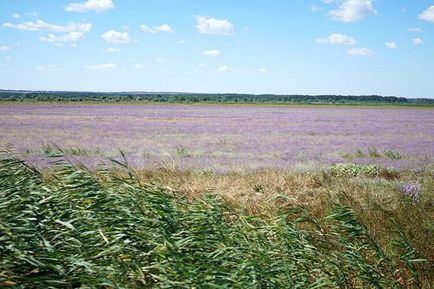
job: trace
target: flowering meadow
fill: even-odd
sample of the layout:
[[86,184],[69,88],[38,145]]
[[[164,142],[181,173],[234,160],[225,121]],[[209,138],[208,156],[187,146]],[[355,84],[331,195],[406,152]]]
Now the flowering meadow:
[[224,105],[157,105],[135,104],[62,104],[58,103],[32,104],[4,103],[0,105],[0,147],[13,146],[27,161],[37,165],[44,165],[44,158],[57,146],[63,149],[64,153],[73,160],[94,168],[109,158],[118,158],[120,149],[125,154],[131,167],[150,168],[160,167],[174,169],[206,169],[214,171],[250,171],[265,168],[288,168],[304,171],[314,170],[339,163],[369,164],[400,169],[422,169],[434,164],[434,110],[421,108],[290,106]]
[[311,106],[207,105],[184,105],[68,103],[5,103],[0,108],[0,287],[21,288],[359,288],[434,288],[434,169],[434,110],[419,108]]

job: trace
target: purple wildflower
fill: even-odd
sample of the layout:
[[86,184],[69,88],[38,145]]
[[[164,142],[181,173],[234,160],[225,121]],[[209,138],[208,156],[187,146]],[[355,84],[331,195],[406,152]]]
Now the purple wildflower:
[[421,185],[417,183],[407,183],[402,185],[401,184],[400,190],[403,195],[411,198],[413,201],[415,203],[419,201],[421,197]]

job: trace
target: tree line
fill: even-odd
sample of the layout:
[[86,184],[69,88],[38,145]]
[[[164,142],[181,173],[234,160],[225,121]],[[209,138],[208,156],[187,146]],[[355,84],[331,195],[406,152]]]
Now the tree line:
[[219,94],[205,93],[151,93],[129,92],[106,93],[96,92],[65,92],[43,91],[16,91],[0,90],[0,100],[15,101],[75,101],[73,102],[86,101],[117,102],[127,101],[132,102],[136,101],[153,102],[186,103],[195,103],[199,102],[212,103],[257,103],[280,104],[395,104],[434,105],[434,99],[411,99],[402,97],[390,96],[368,95],[355,96],[351,95],[285,95],[263,94],[259,95],[253,94],[243,94],[223,93]]

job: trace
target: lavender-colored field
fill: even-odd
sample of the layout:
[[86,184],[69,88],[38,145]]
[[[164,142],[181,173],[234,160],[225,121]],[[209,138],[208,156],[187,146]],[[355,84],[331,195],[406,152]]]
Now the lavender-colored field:
[[60,145],[72,159],[93,167],[111,157],[119,156],[118,148],[123,150],[132,166],[145,168],[158,167],[190,169],[208,169],[220,171],[247,170],[269,167],[309,170],[340,162],[375,164],[388,167],[421,169],[434,164],[434,110],[410,108],[379,108],[252,106],[210,105],[123,105],[81,104],[0,104],[0,147],[12,145],[30,161],[42,165],[44,156],[50,152],[50,143]]

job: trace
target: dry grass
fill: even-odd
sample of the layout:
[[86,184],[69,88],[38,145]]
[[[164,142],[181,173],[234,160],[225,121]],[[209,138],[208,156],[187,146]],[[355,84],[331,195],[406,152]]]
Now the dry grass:
[[[144,184],[149,182],[171,187],[191,198],[199,198],[208,192],[219,196],[234,206],[243,208],[252,214],[271,215],[283,207],[305,206],[314,217],[319,218],[327,214],[328,209],[332,203],[337,202],[340,195],[345,194],[349,198],[345,201],[355,209],[361,219],[368,225],[371,232],[384,244],[389,243],[391,226],[387,219],[391,216],[404,231],[409,235],[417,249],[434,264],[434,249],[432,245],[434,238],[434,172],[429,171],[421,172],[408,171],[398,173],[392,177],[385,175],[378,177],[335,177],[326,171],[314,172],[305,172],[274,170],[268,170],[258,171],[246,174],[233,173],[221,174],[206,173],[199,171],[176,171],[162,169],[158,170],[142,170],[136,171],[137,176]],[[399,189],[401,184],[416,181],[423,185],[423,198],[419,203],[415,204],[403,197]]]
[[[135,172],[143,182],[151,182],[175,188],[191,196],[200,196],[208,192],[219,195],[229,202],[247,207],[252,211],[272,209],[274,205],[273,201],[277,196],[284,197],[287,203],[307,206],[315,209],[323,202],[329,200],[339,193],[344,192],[361,202],[367,196],[373,197],[385,205],[397,196],[399,183],[412,177],[408,174],[403,174],[399,179],[391,180],[380,178],[356,177],[358,178],[335,177],[325,171],[317,172],[305,172],[274,170],[266,170],[243,174],[236,173],[218,174],[209,174],[191,171],[176,171],[160,169],[161,170],[140,170]],[[422,178],[428,178],[432,175],[427,175]]]

